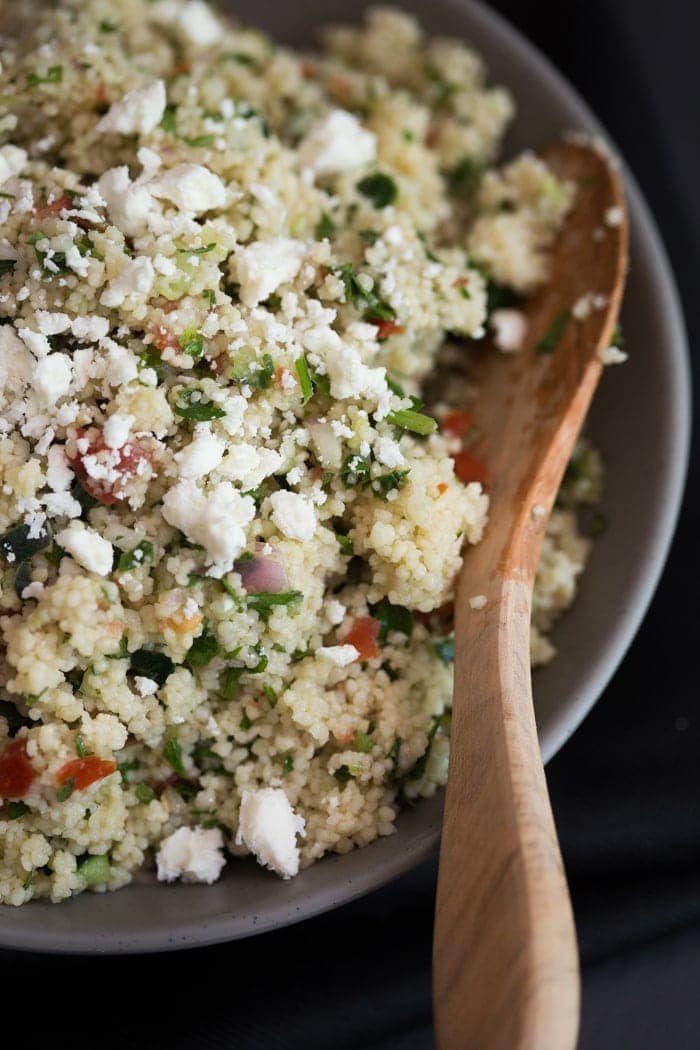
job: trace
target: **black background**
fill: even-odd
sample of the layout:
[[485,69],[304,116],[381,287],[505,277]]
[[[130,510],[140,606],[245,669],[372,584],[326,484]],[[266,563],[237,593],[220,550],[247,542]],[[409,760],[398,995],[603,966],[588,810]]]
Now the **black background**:
[[[637,640],[597,707],[547,771],[576,913],[584,971],[581,1050],[683,1050],[700,1047],[700,705],[697,677],[698,613],[698,518],[697,467],[691,465],[685,508],[664,578]],[[269,1050],[431,1047],[429,962],[435,867],[431,863],[363,900],[296,927],[235,944],[174,955],[116,959],[56,959],[0,951],[0,980],[7,1015],[26,1028],[29,1044],[94,1045],[100,1048],[263,1048]],[[569,77],[605,123],[636,174],[661,227],[680,284],[692,343],[699,333],[700,153],[697,7],[694,0],[592,0],[553,4],[501,0],[494,4],[544,50]]]

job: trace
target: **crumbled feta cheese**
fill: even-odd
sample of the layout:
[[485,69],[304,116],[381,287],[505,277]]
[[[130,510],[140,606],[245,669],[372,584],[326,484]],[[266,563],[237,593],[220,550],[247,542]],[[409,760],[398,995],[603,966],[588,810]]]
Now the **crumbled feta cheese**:
[[236,845],[243,844],[253,853],[260,864],[269,868],[285,879],[295,876],[299,869],[299,850],[296,843],[296,835],[305,836],[305,820],[295,813],[284,791],[280,788],[264,788],[253,791],[243,790],[239,814],[239,824],[236,836]]
[[607,226],[612,228],[620,226],[622,224],[624,217],[624,211],[622,207],[618,206],[614,206],[607,209],[604,216],[604,221]]
[[151,192],[157,197],[166,199],[182,211],[193,215],[224,207],[226,200],[225,186],[219,177],[201,165],[193,163],[181,163],[168,170],[150,184]]
[[173,259],[158,252],[153,260],[154,268],[158,274],[165,276],[173,276],[177,271],[177,266]]
[[219,877],[226,862],[223,853],[223,837],[219,828],[210,829],[181,827],[161,841],[156,857],[157,876],[160,881],[172,882],[179,878],[186,882],[214,883]]
[[622,364],[628,359],[628,355],[626,352],[615,346],[611,346],[606,348],[601,349],[598,356],[604,365]]
[[0,185],[12,177],[20,174],[26,165],[28,156],[25,150],[11,144],[7,144],[0,148]]
[[523,312],[513,309],[498,309],[491,314],[489,320],[490,325],[494,332],[494,340],[497,347],[502,351],[506,353],[516,352],[522,349],[527,330],[527,321]]
[[107,337],[100,341],[101,348],[107,352],[105,379],[109,385],[119,387],[127,384],[138,375],[138,365],[137,360],[130,348],[122,346]]
[[47,336],[51,336],[65,332],[71,327],[71,319],[66,313],[53,313],[49,311],[41,310],[36,310],[36,322],[40,333]]
[[78,562],[86,570],[102,576],[107,576],[111,573],[113,562],[113,548],[111,543],[102,537],[94,530],[85,526],[82,522],[73,521],[67,528],[60,531],[56,536],[56,542]]
[[106,170],[98,181],[98,190],[106,205],[110,220],[118,229],[128,236],[135,236],[143,232],[147,227],[149,218],[158,207],[148,185],[137,181],[132,183],[127,166],[122,166]]
[[487,597],[484,595],[477,595],[469,598],[469,604],[472,609],[477,611],[482,609],[486,606],[487,602]]
[[47,458],[48,462],[46,474],[47,483],[53,492],[63,492],[69,490],[75,474],[69,466],[64,447],[60,445],[54,445],[48,449]]
[[24,343],[27,348],[38,358],[42,358],[51,353],[51,346],[46,336],[40,333],[34,332],[26,327],[18,328],[17,333]]
[[302,168],[309,168],[315,176],[333,175],[359,167],[369,163],[376,158],[377,141],[374,133],[365,129],[355,115],[341,109],[335,109],[314,125],[299,146],[299,162]]
[[175,454],[174,458],[177,464],[180,477],[185,478],[200,478],[206,476],[220,464],[225,450],[225,443],[212,434],[210,426],[205,423],[196,425],[193,440],[179,452]]
[[278,237],[263,241],[257,241],[238,249],[234,257],[234,263],[236,270],[236,278],[240,285],[240,298],[247,306],[253,306],[266,299],[282,284],[292,281],[298,273],[306,248],[301,242],[283,237]]
[[382,464],[392,469],[403,466],[406,462],[398,443],[388,436],[379,436],[374,443],[374,450],[376,459]]
[[315,531],[317,520],[313,505],[307,497],[296,493],[281,490],[272,494],[269,498],[272,509],[272,520],[279,530],[288,538],[304,541],[311,539]]
[[22,589],[21,596],[23,600],[40,598],[44,590],[44,584],[39,581],[34,581]]
[[316,656],[339,667],[343,667],[352,663],[358,659],[360,654],[357,648],[350,644],[340,645],[325,647],[323,646],[316,649]]
[[158,691],[158,683],[152,679],[142,676],[134,676],[134,684],[139,695],[145,697],[153,695]]
[[38,360],[33,377],[33,388],[41,404],[48,406],[55,404],[59,399],[67,394],[72,380],[72,365],[71,358],[65,353],[53,353]]
[[164,114],[166,103],[166,95],[165,86],[162,80],[155,80],[144,87],[132,90],[121,99],[113,103],[108,111],[97,124],[96,129],[97,133],[110,133],[126,135],[146,135],[158,125]]
[[214,44],[222,37],[222,25],[220,21],[215,15],[210,6],[202,0],[188,0],[181,9],[176,23],[186,38],[193,44],[200,47],[208,47]]
[[49,517],[57,517],[64,516],[70,518],[79,518],[82,512],[82,508],[79,502],[67,491],[48,493],[46,496],[42,497],[42,502]]
[[103,438],[106,446],[112,449],[118,449],[122,448],[128,439],[131,428],[135,420],[134,415],[115,413],[108,418],[105,423],[103,429]]
[[326,611],[329,623],[334,626],[336,626],[343,622],[346,612],[346,607],[339,601],[335,599],[331,599],[326,606]]
[[111,281],[108,287],[102,294],[100,298],[100,304],[109,308],[120,307],[129,296],[147,297],[155,278],[155,274],[152,262],[147,256],[140,256],[135,258],[127,258],[121,273]]
[[88,343],[97,342],[108,334],[109,328],[109,323],[108,319],[100,316],[94,316],[90,317],[78,317],[73,320],[71,324],[71,330],[73,335],[79,342]]
[[286,480],[289,485],[297,485],[302,479],[304,475],[304,469],[300,466],[295,466],[286,474]]
[[245,528],[255,517],[255,502],[250,496],[243,496],[228,482],[222,482],[213,491],[206,493],[200,490],[193,479],[182,479],[164,494],[162,512],[166,521],[183,532],[191,542],[201,544],[205,549],[211,577],[220,578],[233,569],[233,562],[246,545]]

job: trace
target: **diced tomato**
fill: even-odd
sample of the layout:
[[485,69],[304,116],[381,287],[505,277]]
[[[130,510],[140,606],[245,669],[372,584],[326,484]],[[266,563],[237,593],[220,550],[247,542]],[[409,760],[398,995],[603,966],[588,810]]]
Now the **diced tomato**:
[[380,342],[386,340],[389,336],[402,333],[404,330],[404,326],[392,320],[384,320],[380,322],[375,322],[377,329],[377,338]]
[[443,494],[448,490],[449,486],[445,483],[439,483],[437,486],[437,490],[439,495]]
[[19,799],[25,795],[35,778],[35,772],[26,751],[26,742],[22,740],[14,740],[9,743],[0,754],[0,799]]
[[465,485],[471,482],[479,482],[484,483],[487,477],[487,473],[485,467],[478,459],[467,452],[463,451],[453,455],[455,474]]
[[[143,470],[141,464],[150,463],[150,455],[135,441],[129,441],[118,449],[110,449],[105,443],[101,433],[96,427],[89,431],[78,430],[78,440],[87,438],[89,442],[87,450],[69,458],[70,465],[84,489],[92,496],[104,505],[115,505],[125,498],[124,489],[128,481]],[[84,461],[87,456],[96,456],[109,465],[112,478],[106,479],[95,478],[90,475]]]
[[445,414],[441,421],[440,428],[443,433],[455,437],[463,437],[468,431],[473,423],[473,417],[467,413],[459,409],[452,409]]
[[64,784],[69,780],[73,781],[74,789],[81,790],[95,782],[108,776],[116,770],[118,764],[112,759],[103,759],[96,756],[87,756],[89,757],[74,759],[64,764],[58,771],[56,775],[56,782],[59,786]]
[[358,650],[360,660],[367,660],[376,658],[381,655],[377,642],[380,626],[379,621],[373,617],[360,617],[354,621],[349,632],[342,640],[343,644],[352,645]]
[[96,103],[101,104],[105,102],[107,97],[106,86],[103,80],[99,80],[95,85],[93,91],[93,96]]

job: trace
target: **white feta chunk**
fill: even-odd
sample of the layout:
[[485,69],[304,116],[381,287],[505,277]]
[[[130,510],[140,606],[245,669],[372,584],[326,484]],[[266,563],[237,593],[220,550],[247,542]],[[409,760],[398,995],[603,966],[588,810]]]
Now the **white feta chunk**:
[[316,651],[316,656],[339,667],[344,667],[352,663],[358,659],[360,654],[357,648],[349,644],[324,647],[319,647]]
[[364,128],[355,115],[342,109],[337,109],[332,111],[313,126],[299,146],[299,161],[302,167],[311,170],[315,176],[333,175],[354,169],[372,162],[376,158],[377,148],[377,141],[374,133]]
[[317,520],[313,504],[306,496],[288,491],[280,490],[269,497],[272,508],[272,520],[278,529],[288,538],[304,541],[310,540],[314,534],[316,528]]
[[119,449],[123,447],[127,441],[130,433],[131,428],[135,420],[134,415],[115,413],[106,420],[103,429],[103,438],[107,447],[114,449]]
[[156,855],[157,876],[160,881],[172,882],[179,878],[186,882],[197,882],[211,884],[217,881],[226,862],[223,853],[223,837],[219,828],[212,829],[180,827],[162,841]]
[[237,250],[234,259],[236,278],[240,285],[240,298],[247,306],[254,306],[268,298],[280,285],[292,281],[299,271],[305,252],[305,246],[300,242],[286,237],[277,237],[267,240],[254,242]]
[[100,535],[94,530],[85,526],[82,522],[73,521],[69,526],[59,532],[56,536],[57,544],[73,557],[76,562],[88,571],[101,576],[107,576],[111,573],[113,562],[113,548],[111,543]]
[[211,427],[205,423],[199,423],[195,428],[194,439],[173,457],[178,465],[179,477],[184,478],[200,478],[206,476],[220,464],[225,450],[225,443],[211,432]]
[[75,474],[68,464],[68,460],[63,445],[53,445],[48,449],[47,458],[48,462],[46,474],[47,483],[54,493],[64,492],[70,489]]
[[494,340],[497,347],[505,353],[517,352],[522,348],[527,331],[527,321],[524,314],[516,309],[497,309],[490,315],[489,322],[494,334]]
[[71,359],[66,353],[53,353],[37,361],[34,373],[32,386],[41,404],[47,407],[53,405],[69,391],[73,376]]
[[218,42],[222,36],[223,28],[221,22],[216,16],[210,6],[202,0],[188,0],[181,9],[176,23],[188,41],[199,47],[208,47]]
[[245,846],[253,853],[260,864],[269,868],[285,879],[295,876],[299,869],[299,850],[296,843],[297,835],[305,836],[305,820],[295,813],[284,791],[279,788],[263,788],[253,791],[244,790],[239,811],[239,824],[236,836],[236,844]]
[[375,458],[382,464],[391,469],[397,468],[403,466],[406,462],[399,445],[398,442],[387,436],[379,436],[375,441],[374,446]]
[[255,502],[250,496],[243,496],[228,482],[222,482],[212,492],[204,493],[192,479],[182,479],[164,494],[162,511],[163,516],[168,523],[181,530],[191,542],[201,544],[205,550],[207,564],[210,568],[209,575],[219,579],[233,568],[233,563],[246,545],[245,528],[255,517]]
[[128,236],[136,236],[147,230],[149,217],[160,209],[151,192],[148,184],[144,182],[132,182],[126,165],[106,170],[97,182],[99,193],[104,200],[111,223]]
[[147,677],[146,676],[134,676],[134,684],[140,696],[145,697],[153,695],[157,692],[159,687],[157,682]]
[[156,127],[162,119],[166,105],[166,93],[163,81],[158,79],[143,87],[132,90],[122,98],[113,103],[108,111],[98,123],[96,129],[98,133],[109,133],[127,135],[146,135]]
[[181,163],[166,171],[150,184],[151,192],[157,197],[166,199],[183,212],[195,215],[215,209],[223,208],[226,202],[226,192],[224,184],[219,177],[200,164],[190,163]]
[[68,330],[71,326],[71,320],[69,316],[62,312],[54,313],[44,310],[37,310],[35,315],[38,329],[43,335],[50,336],[60,334]]
[[25,150],[11,144],[7,144],[0,148],[0,185],[12,177],[20,174],[26,165],[28,156]]
[[122,305],[129,296],[147,297],[151,289],[155,276],[155,272],[151,260],[146,256],[140,256],[135,258],[127,258],[124,266],[120,274],[110,282],[100,298],[101,305],[110,308],[116,308]]

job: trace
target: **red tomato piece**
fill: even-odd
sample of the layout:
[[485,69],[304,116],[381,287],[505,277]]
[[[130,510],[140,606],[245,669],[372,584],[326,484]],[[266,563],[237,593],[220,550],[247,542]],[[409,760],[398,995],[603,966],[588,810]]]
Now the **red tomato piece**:
[[384,320],[379,322],[375,322],[377,329],[377,338],[380,342],[386,340],[389,336],[402,333],[404,330],[404,326],[392,320]]
[[116,771],[117,765],[113,759],[103,759],[96,756],[87,756],[89,757],[74,759],[64,764],[58,771],[56,775],[56,783],[60,786],[72,779],[75,790],[81,790]]
[[471,482],[479,482],[484,483],[487,477],[487,473],[483,464],[477,459],[469,453],[464,451],[453,455],[455,474],[465,485]]
[[380,628],[380,622],[373,617],[360,617],[354,621],[349,632],[342,640],[343,644],[352,645],[358,650],[360,660],[367,660],[379,657],[381,652],[377,644],[377,640]]
[[12,740],[0,754],[0,799],[20,799],[28,790],[35,778],[35,772],[26,751],[26,742],[22,740]]
[[[140,472],[142,463],[150,462],[150,455],[135,441],[129,441],[118,449],[110,449],[105,443],[100,431],[94,428],[89,431],[78,430],[78,439],[88,438],[89,444],[85,452],[77,452],[74,457],[68,457],[70,465],[84,489],[92,496],[104,505],[115,505],[125,498],[124,489],[129,480]],[[84,459],[89,456],[95,456],[109,467],[109,478],[93,478],[88,470]]]
[[473,423],[473,417],[467,413],[459,409],[452,409],[446,413],[441,422],[440,427],[443,433],[455,437],[463,437],[468,431]]
[[48,202],[36,209],[35,215],[38,219],[42,219],[57,215],[64,210],[70,210],[74,208],[73,200],[65,194],[60,195],[49,203]]

